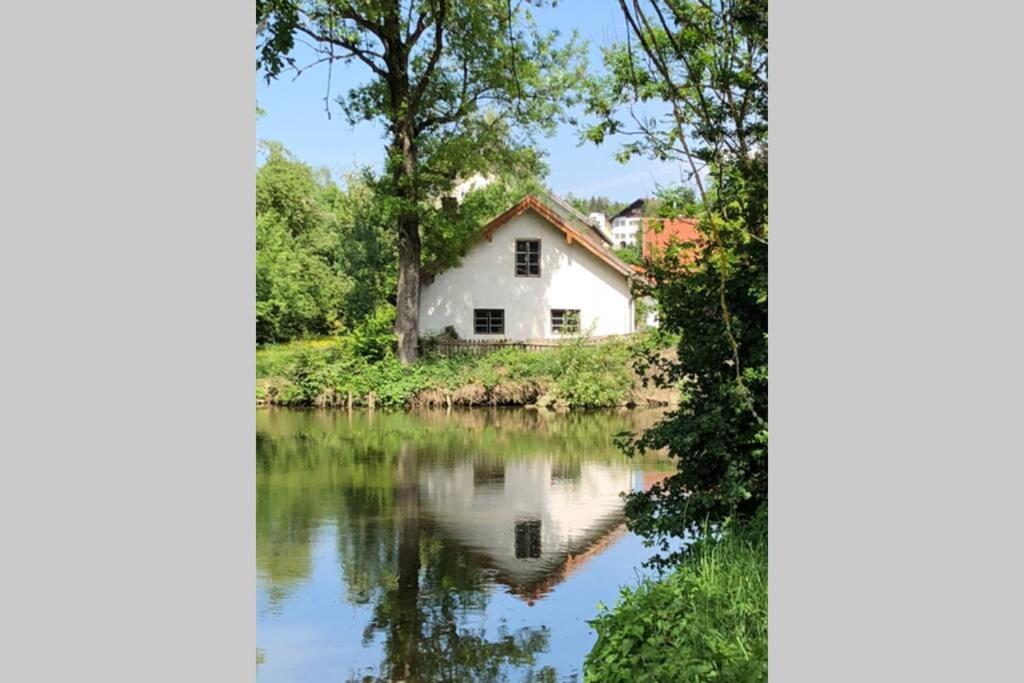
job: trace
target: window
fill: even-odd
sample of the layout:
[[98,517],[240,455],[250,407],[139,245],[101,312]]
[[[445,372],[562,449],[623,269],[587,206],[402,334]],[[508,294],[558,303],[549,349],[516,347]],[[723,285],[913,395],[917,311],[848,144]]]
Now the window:
[[474,309],[474,334],[504,334],[504,309]]
[[525,520],[516,522],[514,528],[514,550],[516,559],[524,559],[539,558],[541,555],[542,544],[541,539],[541,520]]
[[474,463],[473,468],[473,480],[474,486],[485,486],[491,484],[503,484],[505,479],[505,474],[504,463],[487,461]]
[[515,276],[532,277],[540,276],[540,239],[531,239],[529,240],[516,240],[515,272]]
[[551,324],[553,333],[562,333],[573,334],[579,332],[580,322],[580,311],[567,309],[551,309]]

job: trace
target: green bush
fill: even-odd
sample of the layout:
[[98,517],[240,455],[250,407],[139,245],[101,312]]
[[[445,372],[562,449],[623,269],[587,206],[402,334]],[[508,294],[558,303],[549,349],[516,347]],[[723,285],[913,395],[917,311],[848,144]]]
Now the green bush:
[[297,351],[286,371],[287,376],[291,383],[292,391],[289,396],[290,400],[311,403],[334,383],[334,377],[333,368],[329,365],[327,355],[319,351],[307,347]]
[[381,303],[372,314],[355,327],[350,336],[353,353],[369,362],[379,361],[394,354],[396,339],[393,331],[395,318],[395,307],[388,303]]
[[674,572],[659,581],[646,580],[634,588],[624,589],[619,603],[610,611],[600,606],[601,614],[591,623],[599,636],[585,663],[585,682],[700,682],[747,683],[767,680],[767,538],[766,514],[746,526],[726,530],[721,539],[697,541]]
[[651,341],[644,337],[628,341],[616,340],[590,345],[582,338],[569,341],[561,347],[542,351],[527,351],[509,347],[483,356],[469,355],[450,357],[428,355],[412,366],[404,367],[394,358],[393,307],[382,307],[348,335],[265,346],[257,350],[258,399],[288,405],[321,405],[345,402],[350,394],[355,404],[399,407],[406,405],[420,392],[428,389],[450,392],[469,385],[479,385],[489,392],[502,384],[529,383],[546,391],[571,407],[606,407],[619,405],[629,398],[634,382],[630,361],[638,349],[650,347]]
[[559,350],[557,378],[553,388],[555,395],[570,405],[578,406],[609,407],[618,405],[626,396],[632,386],[632,375],[629,369],[631,349],[626,342],[614,341],[596,345],[588,345],[584,336],[571,341]]

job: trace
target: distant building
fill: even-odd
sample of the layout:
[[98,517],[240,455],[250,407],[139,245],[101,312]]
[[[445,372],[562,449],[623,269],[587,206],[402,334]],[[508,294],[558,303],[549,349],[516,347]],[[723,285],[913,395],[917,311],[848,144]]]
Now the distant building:
[[[665,252],[672,245],[681,246],[685,244],[699,245],[702,241],[704,236],[698,231],[699,220],[694,218],[668,218],[664,219],[646,218],[644,224],[642,242],[642,256],[646,259],[653,258]],[[692,260],[696,256],[697,247],[686,249],[680,252],[680,258],[684,261]]]
[[608,241],[612,240],[607,217],[603,212],[594,212],[589,214],[590,222],[598,228],[605,236]]
[[637,236],[640,232],[643,218],[643,211],[647,201],[642,198],[635,201],[611,218],[611,237],[615,246],[619,248],[629,246],[635,246],[637,242]]

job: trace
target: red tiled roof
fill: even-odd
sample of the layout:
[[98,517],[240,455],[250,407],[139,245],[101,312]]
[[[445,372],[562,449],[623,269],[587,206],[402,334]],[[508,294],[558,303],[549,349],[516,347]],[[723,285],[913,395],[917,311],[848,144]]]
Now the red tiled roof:
[[[693,242],[699,243],[703,241],[703,237],[697,228],[700,220],[691,218],[667,218],[663,219],[645,218],[643,222],[642,249],[642,257],[647,260],[658,253],[663,253],[672,243],[679,244]],[[695,249],[686,249],[680,255],[681,260],[687,261],[695,257]]]

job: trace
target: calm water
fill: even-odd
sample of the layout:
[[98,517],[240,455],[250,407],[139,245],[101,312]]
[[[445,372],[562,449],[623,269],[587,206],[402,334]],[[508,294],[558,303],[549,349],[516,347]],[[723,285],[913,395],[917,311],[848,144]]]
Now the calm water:
[[658,416],[652,411],[548,416],[521,410],[487,410],[423,414],[262,410],[257,413],[257,636],[259,681],[581,681],[582,661],[596,637],[585,622],[596,614],[598,602],[614,604],[620,586],[635,581],[641,562],[651,554],[623,525],[620,492],[649,484],[671,470],[671,463],[655,458],[634,462],[623,457],[611,442],[615,433],[648,427]]

